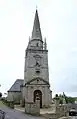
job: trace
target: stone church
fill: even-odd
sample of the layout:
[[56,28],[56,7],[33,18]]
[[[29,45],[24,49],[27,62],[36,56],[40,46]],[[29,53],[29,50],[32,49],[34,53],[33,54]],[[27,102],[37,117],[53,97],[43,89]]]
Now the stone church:
[[[40,107],[47,106],[51,104],[52,100],[52,91],[50,90],[49,77],[48,60],[48,53],[46,39],[44,39],[44,42],[43,40],[40,25],[38,14],[38,11],[36,10],[34,21],[32,33],[31,39],[30,37],[29,40],[28,45],[25,52],[25,58],[24,75],[24,80],[21,81],[20,82],[24,81],[23,82],[23,84],[20,83],[18,84],[17,82],[17,88],[14,83],[13,85],[13,89],[16,87],[16,89],[15,91],[11,90],[8,91],[8,100],[10,96],[9,96],[13,91],[14,95],[13,98],[16,94],[17,97],[17,92],[16,92],[18,86],[20,88],[19,90],[20,94],[20,98],[25,99],[25,102],[35,102],[37,96],[39,97],[40,103]],[[20,84],[20,86],[18,85]]]

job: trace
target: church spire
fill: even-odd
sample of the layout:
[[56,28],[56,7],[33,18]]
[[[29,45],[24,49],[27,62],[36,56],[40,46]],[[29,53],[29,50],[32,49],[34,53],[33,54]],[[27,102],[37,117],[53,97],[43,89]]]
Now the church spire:
[[32,39],[38,39],[42,40],[42,36],[41,32],[39,19],[38,14],[37,8],[36,10],[34,22],[32,33]]

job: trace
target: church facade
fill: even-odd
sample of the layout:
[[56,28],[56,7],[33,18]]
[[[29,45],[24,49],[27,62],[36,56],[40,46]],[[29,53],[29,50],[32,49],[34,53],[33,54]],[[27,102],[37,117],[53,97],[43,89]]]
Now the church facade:
[[49,77],[48,60],[48,52],[47,47],[46,40],[45,38],[43,43],[43,41],[41,31],[39,19],[38,15],[38,11],[36,10],[34,22],[32,33],[31,39],[30,37],[29,40],[28,46],[25,53],[25,59],[24,76],[24,81],[23,94],[23,98],[26,100],[24,101],[35,102],[37,96],[39,97],[40,101],[40,107],[46,106],[50,104],[52,100],[52,91],[50,91]]
[[35,102],[37,97],[39,97],[40,103],[40,107],[47,106],[51,104],[52,100],[52,91],[50,90],[49,77],[48,59],[48,53],[46,39],[44,39],[44,42],[43,40],[40,25],[38,14],[38,11],[36,10],[34,21],[33,29],[32,31],[32,35],[30,39],[29,37],[29,40],[28,45],[25,52],[25,59],[24,74],[24,78],[23,85],[21,87],[21,95],[23,96],[21,96],[24,101],[25,99],[25,102]]

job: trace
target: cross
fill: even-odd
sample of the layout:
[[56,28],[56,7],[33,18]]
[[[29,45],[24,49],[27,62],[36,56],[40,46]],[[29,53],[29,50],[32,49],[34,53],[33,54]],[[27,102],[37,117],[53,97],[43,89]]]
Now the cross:
[[37,6],[36,4],[36,8],[37,10]]

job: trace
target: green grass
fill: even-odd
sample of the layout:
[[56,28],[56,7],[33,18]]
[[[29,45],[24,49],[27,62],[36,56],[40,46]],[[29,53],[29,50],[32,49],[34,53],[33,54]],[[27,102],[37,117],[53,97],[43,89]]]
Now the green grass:
[[2,107],[6,107],[5,106],[2,102],[1,100],[0,103],[0,108]]

